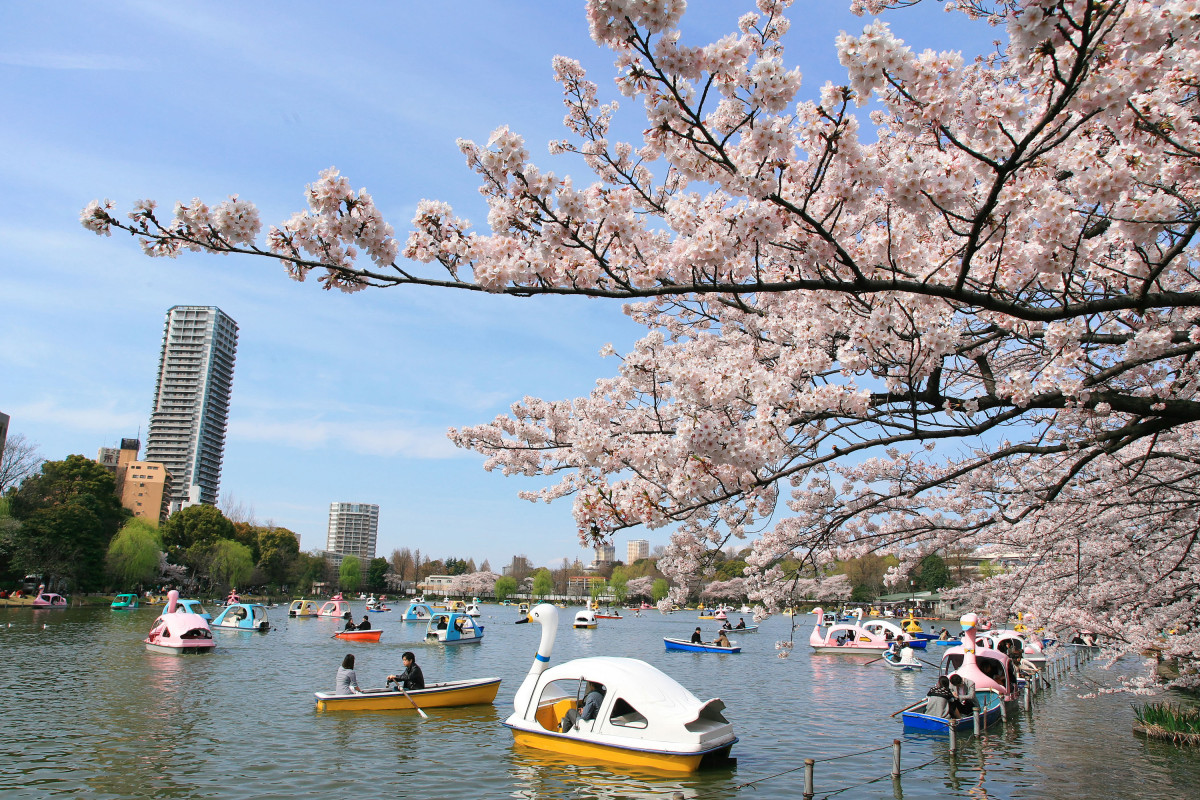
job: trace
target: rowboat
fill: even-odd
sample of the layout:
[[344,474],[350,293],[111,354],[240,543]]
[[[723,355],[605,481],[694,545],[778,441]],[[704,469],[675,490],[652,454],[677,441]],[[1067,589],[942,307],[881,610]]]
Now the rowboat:
[[[558,625],[558,611],[549,603],[535,607],[529,616],[542,627],[541,640],[529,673],[514,696],[514,713],[503,723],[512,730],[515,744],[549,752],[577,761],[588,760],[672,772],[692,772],[704,765],[726,763],[732,746],[738,741],[731,724],[723,717],[724,704],[718,697],[703,702],[669,676],[642,660],[604,656],[577,659],[548,668]],[[577,708],[589,685],[604,695],[594,715],[562,730],[568,712]]]
[[692,642],[688,640],[664,637],[664,643],[667,650],[695,652],[722,653],[740,653],[741,647],[731,642],[731,647],[724,647],[711,643],[704,642],[698,643]]
[[315,693],[317,711],[379,711],[406,710],[454,707],[494,703],[502,678],[494,677],[427,684],[426,688],[409,690],[405,693],[384,688],[368,689],[361,693],[342,695],[326,692]]
[[920,671],[923,666],[922,662],[915,659],[908,661],[902,659],[900,654],[887,651],[882,657],[883,663],[889,668],[900,671]]
[[[967,716],[954,720],[924,714],[928,701],[927,699],[911,709],[904,711],[902,716],[904,727],[936,733],[948,733],[952,725],[956,731],[973,729],[973,716]],[[1002,698],[996,691],[988,689],[978,689],[975,694],[980,706],[981,727],[991,726],[1001,715]]]
[[334,634],[335,638],[359,641],[379,642],[382,634],[382,629],[369,629],[367,630],[348,630],[340,631]]
[[736,627],[723,627],[718,630],[723,631],[727,634],[731,633],[744,634],[757,633],[759,629],[759,625],[753,625],[740,628]]

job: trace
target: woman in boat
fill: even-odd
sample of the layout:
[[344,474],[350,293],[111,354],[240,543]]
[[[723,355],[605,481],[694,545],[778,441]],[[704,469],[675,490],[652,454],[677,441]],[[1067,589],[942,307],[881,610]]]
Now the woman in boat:
[[402,654],[402,661],[405,668],[403,672],[398,675],[387,675],[387,685],[398,684],[405,690],[416,690],[426,688],[421,667],[416,664],[414,652],[407,651]]
[[583,699],[579,701],[576,708],[567,710],[560,724],[560,731],[565,733],[577,726],[580,721],[589,721],[595,718],[603,701],[605,693],[604,687],[589,680],[586,684],[586,692]]
[[354,669],[355,659],[354,654],[347,654],[337,672],[335,682],[335,694],[342,695],[356,694],[361,692]]
[[727,636],[724,630],[720,630],[714,644],[720,647],[727,648],[731,647],[730,641]]
[[358,629],[352,619],[347,619],[344,630],[347,631],[353,631]]
[[955,719],[953,704],[954,696],[951,690],[948,677],[944,675],[939,677],[934,687],[929,690],[924,713],[928,715],[948,719]]
[[938,637],[939,641],[947,641],[951,639],[948,629],[943,626]]

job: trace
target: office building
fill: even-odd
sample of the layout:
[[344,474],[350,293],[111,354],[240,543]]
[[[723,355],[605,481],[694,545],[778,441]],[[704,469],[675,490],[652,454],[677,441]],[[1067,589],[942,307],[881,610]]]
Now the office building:
[[354,555],[365,561],[369,561],[375,557],[378,532],[379,506],[374,504],[332,502],[330,507],[328,532],[326,550],[345,555]]
[[133,438],[122,438],[120,448],[100,447],[96,461],[114,475],[115,493],[123,506],[131,511],[135,517],[144,519],[157,527],[168,515],[171,475],[162,463],[138,460],[140,440]]
[[612,563],[615,561],[615,548],[613,545],[601,544],[594,547],[594,560],[590,568],[600,568]]
[[10,416],[4,413],[0,412],[0,453],[2,453],[6,445],[7,435],[10,422]]
[[632,564],[641,559],[648,558],[650,551],[649,541],[642,539],[627,541],[627,555],[626,564]]
[[217,307],[175,306],[167,312],[158,379],[148,434],[146,460],[163,464],[172,476],[169,505],[169,514],[194,504],[216,505],[218,496],[237,342],[237,324]]

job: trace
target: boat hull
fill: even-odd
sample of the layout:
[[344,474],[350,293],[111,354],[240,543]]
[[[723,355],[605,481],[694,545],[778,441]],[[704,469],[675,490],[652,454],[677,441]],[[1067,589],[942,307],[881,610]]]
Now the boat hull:
[[173,655],[189,655],[207,653],[212,652],[215,648],[215,643],[199,646],[195,645],[177,646],[154,644],[144,640],[145,647],[147,651],[155,653]]
[[835,646],[819,646],[813,647],[813,652],[823,654],[863,655],[880,656],[886,651],[886,647],[868,647],[856,645]]
[[704,643],[697,644],[686,640],[681,640],[668,638],[664,638],[664,643],[667,650],[671,650],[691,652],[722,653],[740,653],[740,646],[722,647],[715,645]]
[[681,753],[621,746],[584,739],[576,735],[527,730],[504,722],[512,731],[516,745],[554,753],[567,758],[598,761],[632,767],[682,773],[696,772],[705,761],[722,761],[728,759],[732,746],[738,742],[737,738],[713,748],[693,753]]
[[909,663],[894,661],[886,656],[881,659],[885,665],[891,669],[898,671],[920,671],[924,665],[921,662]]
[[[951,726],[957,731],[973,729],[974,721],[971,715],[954,720],[923,714],[924,703],[916,709],[902,713],[904,728],[934,733],[948,734]],[[980,712],[982,726],[989,727],[1001,716],[1001,705],[1003,701],[998,693],[985,690],[977,693],[977,698],[981,699],[982,705]]]
[[379,642],[383,631],[380,629],[371,629],[363,631],[341,631],[334,634],[335,638],[359,641],[366,641]]
[[316,693],[316,711],[379,711],[408,710],[453,707],[494,703],[502,678],[496,678],[458,681],[434,684],[420,690],[410,690],[407,697],[403,692],[389,691],[385,689],[369,690],[361,694],[339,695],[328,693]]

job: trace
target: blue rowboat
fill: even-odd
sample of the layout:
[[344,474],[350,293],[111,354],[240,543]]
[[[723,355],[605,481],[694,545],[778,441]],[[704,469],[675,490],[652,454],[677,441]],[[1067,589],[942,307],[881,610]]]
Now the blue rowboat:
[[668,638],[664,637],[665,646],[668,651],[672,650],[694,652],[721,653],[740,653],[740,647],[731,643],[731,647],[722,647],[709,643],[695,643],[688,640]]
[[958,646],[962,644],[961,640],[949,639],[951,640],[930,640],[930,644],[937,646],[951,647]]
[[[923,714],[927,700],[902,713],[904,728],[947,734],[952,724],[957,731],[973,729],[973,716],[967,716],[954,720]],[[976,698],[980,704],[981,726],[988,727],[994,724],[1001,715],[1001,696],[993,690],[981,689],[976,691]]]

